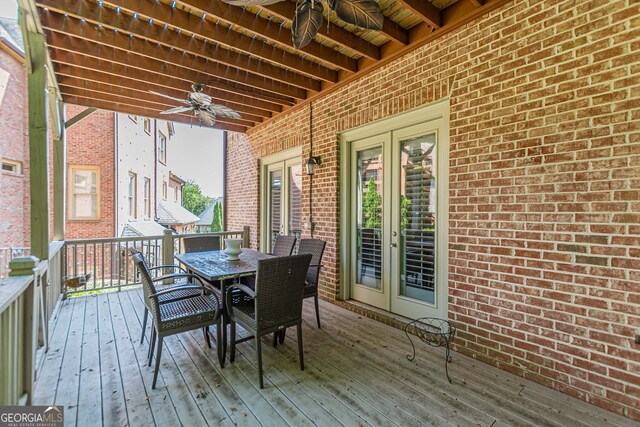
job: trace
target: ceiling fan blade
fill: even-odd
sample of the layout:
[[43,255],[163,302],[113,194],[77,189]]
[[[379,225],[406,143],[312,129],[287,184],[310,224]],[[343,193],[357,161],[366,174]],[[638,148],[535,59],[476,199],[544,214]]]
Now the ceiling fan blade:
[[345,22],[355,25],[361,28],[367,29],[380,30],[383,26],[384,16],[377,1],[371,0],[329,0],[329,5],[331,9],[335,11],[338,17]]
[[323,6],[321,0],[305,0],[297,7],[291,29],[294,48],[300,49],[309,44],[316,36],[323,21]]
[[195,110],[194,113],[197,118],[205,125],[209,126],[213,126],[216,122],[216,116],[215,114],[205,110]]
[[260,6],[273,4],[284,0],[221,0],[224,2],[231,5],[243,7],[246,6]]
[[211,96],[201,92],[192,92],[188,94],[189,101],[204,106],[210,105],[212,100]]
[[148,91],[151,93],[155,95],[161,96],[172,100],[186,104],[190,103],[187,100],[183,99],[176,98],[168,95],[153,91]]
[[206,107],[207,111],[216,115],[224,117],[235,118],[241,118],[241,115],[236,111],[226,106],[218,104],[211,104]]
[[193,110],[193,107],[189,106],[179,106],[167,110],[165,111],[160,112],[160,114],[171,114],[180,113]]

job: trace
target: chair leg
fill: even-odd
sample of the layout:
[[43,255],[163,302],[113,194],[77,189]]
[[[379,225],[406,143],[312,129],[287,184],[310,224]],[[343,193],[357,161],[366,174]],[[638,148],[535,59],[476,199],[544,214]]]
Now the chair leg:
[[230,346],[229,361],[233,363],[235,359],[236,334],[236,324],[233,320],[230,323]]
[[143,344],[144,340],[145,333],[146,329],[148,314],[148,310],[146,306],[145,307],[143,317],[143,321],[141,339],[141,344]]
[[203,327],[203,331],[208,348],[210,349],[212,348],[209,333],[209,327],[207,326],[208,327]]
[[318,328],[321,329],[321,326],[319,312],[319,306],[318,297],[317,293],[314,297],[315,306],[317,322]]
[[216,339],[217,353],[219,361],[221,368],[223,368],[225,360],[224,359],[223,347],[222,338],[222,324],[221,319],[218,319],[217,323],[216,324]]
[[297,336],[299,355],[300,364],[300,368],[303,372],[304,370],[304,361],[303,352],[302,331],[302,325],[298,323],[297,328]]
[[259,383],[260,389],[264,389],[263,378],[262,365],[261,346],[261,342],[260,337],[256,334],[255,340],[256,344],[257,359],[259,378]]
[[163,341],[163,337],[158,337],[157,351],[155,367],[154,375],[152,385],[152,389],[155,389],[159,368],[161,357],[162,347]]
[[156,332],[154,328],[152,328],[151,337],[149,345],[148,355],[147,366],[151,366],[153,356],[154,352],[154,347],[156,339]]

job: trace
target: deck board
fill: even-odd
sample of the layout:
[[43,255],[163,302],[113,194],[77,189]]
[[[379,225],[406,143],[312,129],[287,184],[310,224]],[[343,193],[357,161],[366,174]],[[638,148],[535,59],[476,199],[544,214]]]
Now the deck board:
[[166,338],[157,387],[151,390],[153,368],[145,366],[150,329],[143,344],[139,342],[143,311],[141,291],[129,291],[72,298],[64,302],[51,322],[51,342],[35,387],[34,404],[64,404],[66,425],[145,426],[161,425],[320,426],[369,426],[473,425],[488,426],[511,425],[561,426],[572,425],[630,426],[635,424],[627,419],[456,353],[449,370],[454,382],[449,385],[444,372],[444,351],[417,343],[417,358],[411,362],[405,358],[410,348],[404,332],[327,303],[321,302],[322,329],[316,328],[313,304],[306,300],[304,310],[303,339],[305,354],[305,370],[300,372],[295,331],[290,329],[284,344],[273,348],[268,337],[262,340],[265,389],[259,390],[257,377],[255,345],[253,340],[238,345],[235,364],[228,363],[221,370],[214,350],[207,347],[200,330]]

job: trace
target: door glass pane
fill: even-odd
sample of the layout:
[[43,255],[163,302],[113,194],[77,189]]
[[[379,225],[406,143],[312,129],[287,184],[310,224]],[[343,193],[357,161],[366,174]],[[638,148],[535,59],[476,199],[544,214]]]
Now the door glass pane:
[[382,228],[382,147],[376,147],[357,152],[357,254],[357,283],[376,289],[381,289],[382,252],[381,248]]
[[401,142],[400,151],[401,166],[400,199],[400,252],[401,274],[400,295],[431,303],[435,302],[435,255],[436,169],[436,134],[430,134]]
[[270,226],[270,236],[271,240],[268,246],[270,251],[274,240],[275,240],[275,236],[281,232],[281,215],[282,171],[280,170],[275,170],[270,172],[269,178],[270,180],[270,204],[269,208]]
[[302,167],[300,163],[289,167],[288,170],[289,183],[288,202],[288,209],[289,235],[295,237],[299,240],[301,235],[302,215],[301,211],[302,195]]

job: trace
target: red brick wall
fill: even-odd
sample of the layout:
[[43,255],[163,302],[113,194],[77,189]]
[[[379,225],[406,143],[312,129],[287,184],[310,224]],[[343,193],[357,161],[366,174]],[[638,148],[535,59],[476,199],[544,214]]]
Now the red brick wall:
[[[459,328],[456,349],[483,361],[635,419],[640,419],[640,347],[633,342],[634,331],[640,328],[640,48],[640,3],[629,1],[592,2],[527,0],[514,2],[443,37],[314,102],[314,154],[322,156],[323,163],[314,179],[314,220],[317,224],[316,236],[329,241],[320,291],[324,298],[334,299],[339,287],[339,224],[338,133],[450,96],[450,172],[449,316]],[[246,135],[229,135],[226,206],[229,227],[252,226],[252,246],[258,242],[258,158],[300,144],[308,151],[308,109],[293,111]],[[308,179],[305,175],[303,201],[308,201]]]
[[[65,228],[65,239],[115,237],[115,213],[114,196],[115,168],[114,164],[115,154],[114,131],[115,127],[114,118],[114,113],[102,110],[98,110],[67,129],[66,135],[67,151],[67,168],[72,165],[95,166],[100,167],[100,194],[99,198],[100,220],[70,220],[68,207]],[[71,105],[66,105],[66,119],[68,120],[87,108]],[[69,193],[67,188],[67,203],[69,203]],[[71,176],[67,176],[67,187]]]
[[30,246],[29,172],[28,164],[29,160],[27,126],[26,71],[23,63],[0,48],[0,72],[9,74],[9,79],[0,106],[0,129],[2,129],[2,141],[0,145],[0,158],[21,162],[23,167],[21,175],[0,172],[0,247],[26,247]]

